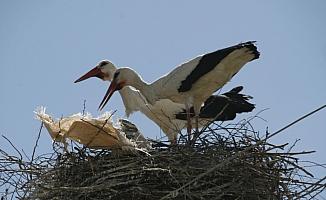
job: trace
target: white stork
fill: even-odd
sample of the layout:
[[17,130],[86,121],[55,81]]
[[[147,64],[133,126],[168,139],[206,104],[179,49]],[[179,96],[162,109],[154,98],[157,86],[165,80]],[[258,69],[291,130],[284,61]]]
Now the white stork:
[[[158,101],[154,105],[148,104],[145,98],[139,91],[127,86],[118,91],[119,92],[124,104],[127,117],[132,113],[136,111],[140,111],[157,124],[163,131],[167,135],[170,142],[175,143],[177,138],[177,134],[186,126],[186,115],[185,106],[182,104],[175,103],[168,99],[163,99]],[[243,89],[240,86],[222,95],[215,95],[208,98],[203,106],[199,115],[199,125],[203,126],[212,121],[225,121],[234,119],[237,113],[248,112],[252,111],[255,106],[247,101],[252,97],[238,93]],[[97,64],[94,68],[74,82],[76,83],[92,77],[97,77],[104,81],[112,81],[114,73],[117,69],[111,61],[103,60]],[[191,110],[193,116],[193,107]]]
[[259,58],[260,53],[257,51],[257,47],[254,45],[254,41],[250,41],[202,55],[182,64],[169,73],[150,84],[146,83],[135,71],[130,68],[120,68],[115,73],[112,81],[99,107],[99,110],[103,108],[115,91],[122,89],[125,86],[132,86],[140,91],[146,99],[151,105],[155,105],[155,102],[161,99],[169,99],[176,103],[184,104],[186,109],[188,126],[187,127],[188,134],[191,134],[191,127],[190,108],[194,107],[196,129],[198,134],[198,119],[201,107],[207,98],[229,81],[246,63]]

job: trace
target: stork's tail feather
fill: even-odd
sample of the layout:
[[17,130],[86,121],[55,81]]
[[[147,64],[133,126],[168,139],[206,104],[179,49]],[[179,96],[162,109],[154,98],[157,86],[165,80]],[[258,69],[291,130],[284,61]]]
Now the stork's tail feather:
[[257,49],[257,46],[255,46],[256,41],[249,41],[247,42],[238,44],[237,47],[238,45],[240,49],[241,48],[245,47],[249,49],[254,55],[254,58],[250,60],[254,60],[259,58],[260,57],[260,53]]
[[227,92],[222,95],[226,95],[226,97],[228,93],[234,93],[232,94],[236,93],[237,94],[243,90],[243,86],[239,86],[237,87],[236,87],[232,89],[228,92]]
[[239,93],[243,90],[243,86],[239,86],[237,87],[236,87],[232,89],[228,92],[221,94],[224,96],[228,97],[232,100],[235,100],[237,102],[241,102],[243,103],[248,101],[248,100],[253,98],[254,97],[247,95]]

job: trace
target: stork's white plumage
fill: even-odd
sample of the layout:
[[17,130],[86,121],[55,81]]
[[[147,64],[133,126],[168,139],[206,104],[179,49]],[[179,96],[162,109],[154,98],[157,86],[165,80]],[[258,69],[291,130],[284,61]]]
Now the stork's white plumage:
[[[175,103],[168,99],[164,99],[157,101],[154,105],[148,104],[144,96],[139,91],[127,86],[118,91],[119,92],[124,104],[127,117],[133,112],[140,111],[157,124],[163,131],[167,135],[170,142],[175,143],[176,141],[177,135],[186,125],[185,106],[182,104]],[[215,95],[210,97],[205,103],[200,112],[199,125],[203,126],[212,121],[225,121],[234,119],[237,113],[248,112],[252,111],[255,106],[247,101],[250,97],[239,93],[243,87],[238,87],[223,95]],[[91,70],[74,82],[79,82],[92,77],[97,77],[105,81],[111,81],[116,70],[116,67],[109,61],[105,60],[100,62]]]
[[198,118],[201,106],[207,98],[231,79],[246,63],[258,58],[260,54],[257,50],[257,48],[252,40],[248,42],[243,43],[203,55],[197,57],[187,62],[182,64],[166,75],[150,84],[146,83],[135,71],[129,68],[121,68],[116,71],[110,86],[101,103],[99,108],[102,109],[116,90],[120,90],[125,86],[132,86],[140,91],[151,105],[155,105],[155,102],[161,99],[169,99],[176,103],[180,103],[185,105],[187,112],[188,126],[187,128],[189,135],[191,131],[190,112],[190,107],[193,106],[194,108],[196,123],[196,128],[198,131]]

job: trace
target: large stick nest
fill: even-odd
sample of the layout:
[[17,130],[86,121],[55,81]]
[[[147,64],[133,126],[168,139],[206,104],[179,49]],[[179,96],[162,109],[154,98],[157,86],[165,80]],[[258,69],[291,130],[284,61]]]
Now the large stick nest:
[[306,154],[312,152],[292,152],[292,146],[288,148],[288,144],[277,145],[271,144],[266,139],[267,133],[261,136],[256,132],[248,121],[242,121],[241,123],[222,126],[215,124],[205,128],[193,146],[188,145],[187,137],[181,136],[178,145],[168,146],[162,142],[153,141],[153,148],[147,153],[139,151],[124,153],[107,150],[94,150],[73,144],[69,153],[55,143],[53,153],[39,156],[32,156],[31,160],[24,160],[22,155],[13,156],[2,150],[0,164],[1,173],[0,180],[7,189],[2,195],[3,200],[13,195],[22,199],[159,199],[300,199],[304,198],[311,199],[325,188],[325,178],[319,180],[312,178],[312,174],[300,166],[297,156],[301,154]]

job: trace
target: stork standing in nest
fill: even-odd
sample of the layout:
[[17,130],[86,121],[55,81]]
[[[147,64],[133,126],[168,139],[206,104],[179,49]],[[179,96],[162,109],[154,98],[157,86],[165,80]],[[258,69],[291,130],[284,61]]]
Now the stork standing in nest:
[[246,42],[199,56],[177,67],[172,71],[150,84],[143,81],[139,74],[130,68],[120,68],[115,73],[112,81],[99,107],[99,110],[103,108],[115,91],[119,90],[126,86],[132,86],[140,91],[149,103],[153,106],[159,99],[169,99],[176,103],[184,104],[186,109],[187,117],[187,131],[190,136],[192,126],[190,108],[193,107],[194,109],[196,129],[196,133],[198,133],[198,123],[200,108],[207,98],[229,81],[246,63],[259,58],[260,53],[257,51],[257,47],[254,45],[254,41]]
[[[186,127],[186,113],[185,106],[182,104],[175,103],[168,99],[164,99],[157,101],[154,105],[148,104],[144,96],[137,90],[131,87],[127,86],[119,90],[119,91],[125,107],[125,111],[127,118],[132,113],[136,111],[140,111],[159,126],[168,137],[169,141],[172,143],[176,143],[177,135],[182,129]],[[237,113],[250,112],[255,108],[254,104],[249,103],[248,100],[252,97],[238,93],[244,88],[239,86],[226,93],[219,95],[212,95],[207,99],[201,109],[199,116],[199,126],[204,126],[213,121],[222,121],[233,120],[236,116]],[[97,64],[94,68],[74,82],[76,83],[85,80],[91,77],[96,77],[104,81],[112,81],[114,74],[117,69],[114,64],[107,60],[103,60]],[[191,108],[191,115],[194,116],[193,108]]]

